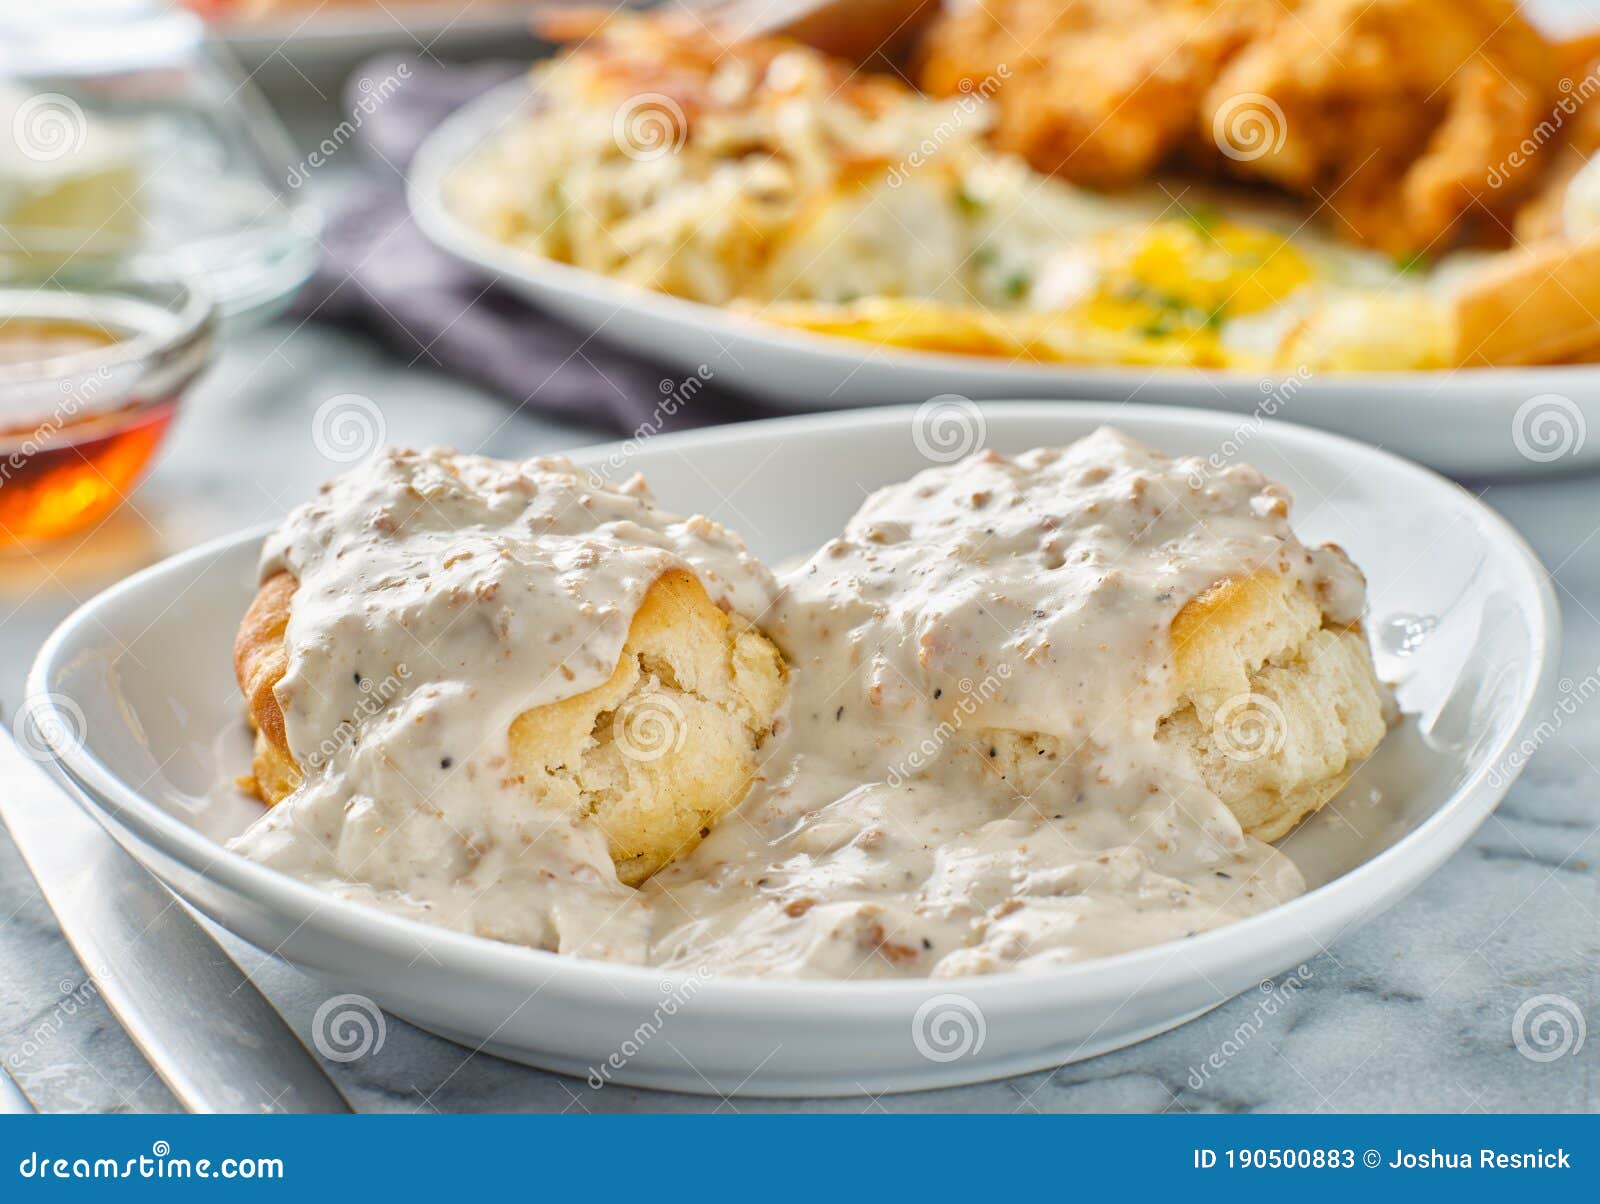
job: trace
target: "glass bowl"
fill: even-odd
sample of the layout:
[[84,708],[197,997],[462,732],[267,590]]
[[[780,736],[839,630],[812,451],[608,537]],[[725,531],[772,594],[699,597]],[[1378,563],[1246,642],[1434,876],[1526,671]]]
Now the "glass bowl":
[[0,551],[13,550],[86,528],[117,507],[142,475],[170,425],[183,393],[212,359],[216,309],[203,287],[189,279],[135,272],[124,261],[80,255],[46,273],[31,258],[0,255]]
[[262,98],[219,47],[207,43],[196,15],[155,0],[54,0],[44,5],[0,6],[0,252],[31,258],[42,272],[80,256],[120,255],[135,268],[200,276],[230,325],[253,321],[274,313],[308,277],[318,261],[320,220],[315,208],[291,184],[292,144]]

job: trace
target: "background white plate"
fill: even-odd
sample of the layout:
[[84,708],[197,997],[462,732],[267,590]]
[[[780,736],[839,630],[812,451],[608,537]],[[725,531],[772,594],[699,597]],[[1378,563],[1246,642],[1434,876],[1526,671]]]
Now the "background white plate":
[[410,207],[419,226],[439,247],[583,330],[686,375],[705,367],[721,383],[790,408],[809,410],[924,400],[946,392],[979,399],[1019,397],[1129,401],[1215,408],[1303,423],[1347,434],[1453,473],[1523,473],[1600,461],[1600,428],[1592,440],[1584,438],[1588,416],[1600,423],[1600,365],[1341,375],[1281,380],[1234,372],[1041,364],[888,348],[785,328],[710,306],[631,286],[589,271],[507,247],[473,230],[450,213],[442,202],[442,181],[452,168],[531,101],[527,85],[519,79],[494,90],[446,119],[417,152],[409,176]]
[[218,16],[207,20],[208,34],[223,45],[244,65],[257,68],[278,58],[304,69],[332,63],[347,65],[385,50],[424,51],[431,55],[499,54],[531,53],[538,43],[531,32],[529,7],[514,0],[465,7],[443,0],[437,3],[379,4],[288,9],[282,13],[253,19]]
[[[1228,415],[1137,407],[1017,403],[985,407],[986,443],[1005,451],[1068,442],[1108,419],[1168,451],[1210,454],[1231,444],[1295,491],[1301,534],[1342,544],[1369,575],[1379,666],[1412,716],[1335,802],[1286,842],[1315,890],[1275,911],[1187,940],[1047,973],[870,983],[710,980],[568,958],[442,931],[337,899],[224,851],[211,836],[237,831],[257,810],[227,785],[249,760],[231,661],[231,639],[254,590],[259,531],[197,549],[132,577],[82,607],[48,640],[30,677],[27,709],[40,720],[63,767],[103,808],[120,840],[185,899],[250,941],[433,1030],[506,1056],[582,1076],[607,1067],[611,1081],[689,1091],[820,1094],[912,1089],[974,1081],[1084,1058],[1164,1030],[1303,961],[1398,899],[1461,845],[1501,798],[1520,764],[1516,753],[1551,688],[1558,616],[1543,570],[1508,525],[1460,489],[1422,469],[1340,438],[1281,424],[1253,425]],[[976,445],[977,426],[904,409],[790,418],[592,449],[576,458],[610,476],[644,472],[667,507],[703,511],[740,529],[756,552],[776,562],[809,550],[836,532],[867,491],[927,465],[917,446]]]

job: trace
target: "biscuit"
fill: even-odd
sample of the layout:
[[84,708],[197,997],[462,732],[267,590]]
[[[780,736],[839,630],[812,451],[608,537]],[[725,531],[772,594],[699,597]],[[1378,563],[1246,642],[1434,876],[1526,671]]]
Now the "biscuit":
[[234,644],[234,674],[246,701],[248,719],[254,731],[252,776],[240,784],[271,806],[300,786],[301,773],[288,749],[283,715],[275,695],[275,687],[288,670],[285,637],[291,602],[297,583],[290,574],[279,572],[263,582],[241,622]]
[[[758,772],[757,752],[777,722],[786,692],[786,671],[777,648],[745,620],[723,614],[691,572],[671,569],[651,584],[634,616],[617,666],[609,680],[582,694],[522,712],[510,725],[509,740],[513,767],[535,803],[591,816],[606,834],[620,881],[634,886],[699,842],[708,829],[740,801]],[[244,785],[270,806],[297,788],[302,775],[287,745],[283,716],[273,689],[288,669],[284,638],[296,581],[284,572],[265,581],[238,629],[234,666],[255,733],[253,776]]]
[[655,581],[635,615],[617,669],[606,683],[580,695],[524,712],[511,725],[512,761],[542,803],[589,813],[606,833],[620,880],[634,886],[695,845],[744,795],[757,773],[757,751],[774,726],[785,692],[783,663],[777,649],[754,628],[730,618],[714,605],[693,574],[674,570]]
[[[1246,833],[1268,842],[1281,838],[1340,791],[1358,763],[1373,752],[1387,731],[1385,694],[1360,627],[1325,624],[1320,606],[1303,585],[1267,569],[1251,576],[1221,581],[1186,604],[1171,624],[1173,705],[1159,723],[1154,739],[1174,750],[1235,815]],[[991,766],[1024,794],[1033,794],[1077,751],[1071,741],[1042,733],[989,730],[983,734]]]
[[1500,254],[1453,297],[1454,343],[1450,362],[1463,366],[1516,366],[1589,359],[1600,340],[1600,238],[1574,243],[1560,239],[1549,239]]

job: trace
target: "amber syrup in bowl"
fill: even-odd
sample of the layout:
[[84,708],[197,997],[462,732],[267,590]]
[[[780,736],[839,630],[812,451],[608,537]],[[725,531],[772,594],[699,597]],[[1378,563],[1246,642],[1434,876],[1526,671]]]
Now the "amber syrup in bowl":
[[73,263],[47,274],[0,262],[0,553],[62,536],[92,525],[121,503],[143,474],[171,423],[183,393],[210,360],[215,338],[211,303],[195,284],[124,274],[112,265]]

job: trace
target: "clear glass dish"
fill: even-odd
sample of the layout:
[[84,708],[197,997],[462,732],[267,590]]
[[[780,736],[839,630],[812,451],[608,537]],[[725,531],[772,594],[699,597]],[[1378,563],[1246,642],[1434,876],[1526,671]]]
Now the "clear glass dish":
[[315,210],[287,184],[294,156],[287,136],[249,82],[206,42],[196,16],[142,0],[54,0],[46,5],[0,8],[0,252],[30,259],[42,273],[82,255],[122,257],[131,272],[200,276],[224,317],[236,322],[263,317],[285,302],[316,266],[320,220]]
[[213,357],[215,309],[202,288],[182,278],[135,274],[122,259],[83,255],[43,273],[35,261],[0,255],[0,554],[91,526],[117,506],[142,476],[171,424],[183,394]]

